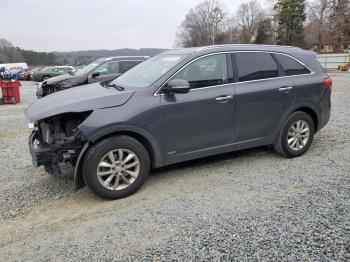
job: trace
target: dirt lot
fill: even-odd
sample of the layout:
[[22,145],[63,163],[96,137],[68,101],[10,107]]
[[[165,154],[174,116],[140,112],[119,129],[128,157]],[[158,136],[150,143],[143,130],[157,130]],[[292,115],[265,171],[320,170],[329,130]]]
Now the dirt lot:
[[104,201],[94,196],[86,188],[75,192],[70,174],[60,178],[51,177],[42,170],[32,168],[27,146],[27,137],[29,133],[24,115],[25,108],[34,100],[35,86],[29,82],[23,83],[22,92],[23,102],[19,105],[0,106],[0,261],[36,261],[43,260],[66,261],[89,260],[93,261],[196,260],[303,260],[350,260],[350,74],[331,74],[334,81],[332,120],[315,138],[314,144],[305,156],[295,159],[284,159],[265,147],[203,159],[154,171],[151,177],[136,195],[117,201]]

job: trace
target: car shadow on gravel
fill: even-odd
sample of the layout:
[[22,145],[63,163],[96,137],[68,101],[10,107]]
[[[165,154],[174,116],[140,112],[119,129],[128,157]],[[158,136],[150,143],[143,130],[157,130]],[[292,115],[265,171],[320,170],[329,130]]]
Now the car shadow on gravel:
[[[202,167],[207,165],[216,164],[227,161],[228,160],[232,160],[247,157],[255,157],[257,158],[274,153],[271,146],[263,146],[255,148],[248,149],[217,155],[196,159],[174,164],[159,168],[155,169],[151,169],[150,176],[155,176],[163,174],[165,172],[170,172],[188,168],[198,167]],[[62,174],[53,177],[53,178],[61,181],[72,180],[72,186],[73,188],[74,172],[74,168],[70,166],[66,166],[61,170]],[[277,158],[279,156],[276,154]]]
[[[28,173],[32,173],[33,176],[29,182],[20,187],[15,190],[12,186],[2,191],[3,198],[2,205],[0,209],[0,217],[7,218],[14,217],[21,214],[25,214],[35,207],[40,205],[44,202],[62,199],[78,198],[85,201],[99,202],[103,200],[93,195],[86,187],[78,190],[74,190],[74,169],[70,166],[64,166],[60,175],[54,176],[47,174],[43,168],[37,169],[29,168]],[[218,167],[228,161],[237,161],[238,159],[251,158],[255,159],[274,154],[269,147],[265,146],[256,148],[238,151],[189,161],[151,170],[150,177],[155,179],[149,179],[145,184],[143,189],[147,191],[155,185],[161,176],[165,181],[168,175],[176,173],[178,171],[185,176],[187,172],[195,168],[205,168],[212,165]]]
[[[261,146],[261,147],[246,149],[227,153],[223,154],[206,157],[174,164],[167,166],[151,170],[150,176],[156,176],[161,175],[166,172],[166,173],[183,169],[197,167],[199,168],[208,165],[217,164],[231,160],[235,160],[247,157],[253,157],[257,158],[265,156],[271,154],[275,154],[271,146]],[[276,157],[281,157],[276,154],[275,153]]]

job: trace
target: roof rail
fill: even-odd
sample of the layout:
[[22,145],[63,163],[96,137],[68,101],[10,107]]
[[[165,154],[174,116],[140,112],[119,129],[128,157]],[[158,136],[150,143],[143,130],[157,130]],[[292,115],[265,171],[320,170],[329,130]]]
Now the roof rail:
[[250,47],[248,46],[255,47],[280,47],[294,49],[300,49],[302,48],[292,46],[274,45],[269,45],[251,44],[223,44],[219,45],[213,45],[200,47],[197,49],[197,53],[198,52],[205,50],[217,48],[222,47]]
[[151,57],[149,56],[141,56],[143,55],[136,56],[138,55],[134,56],[122,55],[121,56],[117,56],[103,57],[101,58],[104,59],[109,60],[121,58],[143,58],[148,59]]

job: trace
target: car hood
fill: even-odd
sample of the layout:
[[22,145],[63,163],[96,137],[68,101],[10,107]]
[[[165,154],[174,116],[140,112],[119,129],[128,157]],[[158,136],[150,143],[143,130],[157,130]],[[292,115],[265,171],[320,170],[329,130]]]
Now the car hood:
[[66,74],[67,75],[62,75],[50,78],[47,80],[43,82],[42,87],[45,88],[45,86],[50,86],[67,87],[65,88],[72,87],[78,85],[86,84],[87,82],[87,76],[77,76]]
[[119,106],[123,105],[131,98],[135,91],[119,91],[113,88],[108,88],[104,87],[99,84],[91,84],[89,85],[81,86],[65,90],[43,97],[32,104],[26,111],[26,116],[31,123],[46,118],[64,113],[79,112],[83,112],[103,108]]

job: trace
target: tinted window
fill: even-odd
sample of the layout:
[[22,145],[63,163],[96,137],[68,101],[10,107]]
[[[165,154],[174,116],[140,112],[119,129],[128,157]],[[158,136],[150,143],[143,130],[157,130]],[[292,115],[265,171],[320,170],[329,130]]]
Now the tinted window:
[[122,62],[118,62],[120,63],[119,68],[120,73],[124,73],[141,62],[143,61],[120,61]]
[[215,55],[205,57],[197,60],[187,66],[174,76],[173,79],[182,79],[186,80],[190,83],[190,87],[194,89],[194,88],[198,88],[210,86],[220,85],[228,83],[227,76],[227,62],[225,54],[221,54]]
[[263,79],[277,77],[279,76],[277,63],[276,63],[271,54],[267,53],[250,53],[236,53],[235,55],[238,69],[238,73],[239,81],[244,82],[242,81],[247,81]]
[[72,69],[66,68],[57,68],[56,72],[57,71],[59,73],[63,73],[63,74],[67,73]]
[[311,72],[304,66],[300,63],[294,59],[285,55],[281,54],[276,54],[276,56],[282,67],[288,76],[290,75],[294,75],[307,74]]

